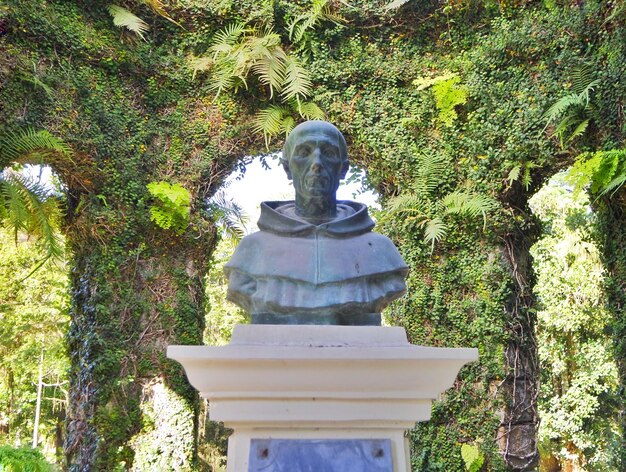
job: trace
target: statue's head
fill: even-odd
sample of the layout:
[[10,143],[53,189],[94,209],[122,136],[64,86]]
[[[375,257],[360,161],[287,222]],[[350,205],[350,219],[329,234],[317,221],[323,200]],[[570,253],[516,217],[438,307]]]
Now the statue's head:
[[296,197],[307,200],[317,198],[334,199],[340,182],[346,175],[349,166],[346,141],[342,134],[335,126],[328,122],[317,120],[311,120],[300,124],[293,129],[286,139],[283,149],[282,163],[289,179],[293,180]]

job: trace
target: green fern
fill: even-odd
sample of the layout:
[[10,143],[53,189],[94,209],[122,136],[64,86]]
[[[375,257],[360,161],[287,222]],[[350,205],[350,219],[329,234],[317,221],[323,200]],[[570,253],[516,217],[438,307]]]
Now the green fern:
[[457,214],[473,218],[482,216],[484,230],[486,227],[486,216],[488,212],[495,210],[498,206],[497,201],[488,195],[482,194],[476,194],[463,191],[456,191],[447,195],[441,199],[440,204],[442,209],[445,214]]
[[294,20],[290,22],[288,27],[289,31],[289,38],[296,43],[301,42],[308,30],[312,29],[323,21],[330,21],[338,25],[340,25],[346,21],[342,16],[335,14],[332,10],[332,4],[331,0],[313,0],[310,9],[297,16]]
[[272,104],[257,113],[253,121],[253,130],[263,134],[268,149],[271,138],[282,133],[288,134],[295,126],[298,118],[313,119],[324,119],[324,113],[316,104],[306,100],[311,94],[313,85],[309,74],[297,57],[289,54],[281,47],[281,37],[268,26],[261,30],[249,27],[242,23],[234,23],[219,31],[214,37],[210,48],[211,56],[190,57],[187,62],[194,76],[201,71],[211,71],[210,86],[218,95],[222,92],[232,90],[236,92],[240,87],[248,88],[249,76],[257,77],[259,83],[269,89],[270,100],[279,95],[281,104]]
[[50,258],[61,258],[63,254],[63,246],[58,231],[58,227],[61,216],[60,204],[57,197],[48,195],[47,191],[37,182],[9,168],[16,163],[42,164],[59,159],[72,162],[73,151],[66,143],[44,130],[36,131],[30,128],[14,132],[10,132],[0,136],[0,224],[10,229],[17,239],[20,232],[35,236],[45,252],[45,258],[35,267],[34,271]]
[[136,34],[145,40],[143,33],[147,32],[149,28],[146,22],[128,10],[120,6],[111,4],[106,7],[113,19],[114,26],[123,27]]
[[281,134],[287,135],[296,125],[296,117],[308,119],[324,119],[325,116],[322,110],[313,102],[299,102],[292,100],[285,106],[275,105],[271,105],[257,112],[253,120],[253,129],[257,132],[263,134],[265,140],[266,148],[269,149],[269,143],[272,137]]
[[61,213],[58,199],[54,196],[49,196],[43,187],[32,179],[10,169],[4,169],[0,178],[0,224],[13,232],[16,242],[20,233],[28,234],[37,238],[41,244],[46,254],[45,260],[51,257],[56,258],[61,258],[63,254],[63,247],[58,230]]
[[594,107],[591,98],[591,93],[599,83],[599,80],[593,80],[594,71],[588,65],[584,65],[573,70],[571,78],[572,82],[571,92],[558,100],[543,114],[542,119],[545,123],[544,131],[552,124],[556,123],[553,135],[558,137],[560,145],[563,149],[576,138],[583,135],[587,129],[594,111]]
[[18,132],[8,132],[0,137],[0,169],[4,168],[12,162],[17,162],[39,164],[52,155],[58,155],[65,159],[71,161],[74,154],[70,146],[60,139],[54,136],[46,130],[36,131],[31,128],[27,128]]
[[442,153],[432,154],[427,154],[416,152],[417,161],[416,166],[416,176],[413,185],[413,189],[418,194],[425,195],[432,197],[445,181],[445,177],[450,165],[450,157]]
[[461,84],[460,77],[454,73],[447,73],[433,78],[419,78],[413,81],[419,91],[431,87],[436,101],[436,108],[439,110],[438,119],[444,126],[452,126],[458,115],[455,108],[466,103],[469,95],[469,90],[466,86]]
[[[406,194],[394,197],[389,200],[387,205],[388,215],[399,213],[405,213],[404,221],[415,225],[424,230],[424,242],[431,245],[431,253],[434,252],[435,244],[445,238],[449,230],[449,224],[446,220],[448,215],[459,215],[466,218],[475,218],[481,216],[483,220],[483,226],[486,227],[486,217],[488,213],[498,208],[496,200],[486,195],[473,193],[465,191],[456,191],[437,199],[427,193],[421,193]],[[390,216],[382,217],[382,223]]]
[[440,217],[435,217],[434,219],[428,220],[424,226],[424,240],[427,244],[430,243],[431,247],[431,253],[435,252],[434,251],[435,244],[443,239],[446,235],[448,231],[447,225],[443,221]]
[[622,187],[626,181],[626,150],[611,150],[609,151],[600,151],[593,153],[584,153],[578,156],[575,163],[566,175],[567,182],[574,186],[574,191],[578,193],[589,187],[592,194],[598,197],[614,193]]
[[515,181],[520,180],[525,190],[528,190],[532,182],[531,170],[537,167],[537,164],[529,161],[514,165],[507,175],[507,180],[510,187]]
[[469,93],[469,89],[460,83],[460,78],[456,76],[449,79],[438,82],[433,85],[433,91],[436,101],[436,106],[439,111],[438,120],[446,126],[452,126],[458,116],[455,107],[466,103]]
[[183,234],[189,223],[189,219],[191,199],[191,193],[180,184],[173,184],[163,181],[158,182],[152,182],[147,185],[149,193],[158,200],[157,204],[150,207],[151,220],[158,226],[164,229],[170,229],[179,234]]
[[301,99],[303,99],[310,95],[312,88],[312,83],[308,73],[297,58],[289,56],[285,64],[285,78],[282,93],[283,100],[287,101],[291,99],[296,99],[299,105]]
[[220,191],[211,198],[208,205],[208,211],[209,217],[215,221],[222,234],[222,237],[235,241],[239,241],[245,234],[245,227],[248,219],[243,210],[238,204],[231,199],[227,198],[225,192]]

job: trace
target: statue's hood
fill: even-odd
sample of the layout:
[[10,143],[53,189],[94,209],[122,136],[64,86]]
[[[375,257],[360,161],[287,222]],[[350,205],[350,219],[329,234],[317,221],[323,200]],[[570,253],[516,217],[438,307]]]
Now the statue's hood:
[[261,203],[261,212],[257,227],[261,230],[284,236],[297,236],[302,237],[316,232],[328,235],[332,237],[350,237],[371,231],[375,224],[369,215],[366,205],[351,201],[337,201],[338,217],[332,221],[318,225],[291,217],[279,211],[296,205],[293,201],[270,201]]

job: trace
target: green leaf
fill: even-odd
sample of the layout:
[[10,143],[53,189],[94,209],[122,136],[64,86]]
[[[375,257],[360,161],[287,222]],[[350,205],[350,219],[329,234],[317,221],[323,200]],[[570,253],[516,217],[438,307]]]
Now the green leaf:
[[160,227],[164,229],[172,229],[178,234],[182,234],[187,227],[189,222],[191,195],[189,191],[179,184],[172,184],[162,181],[148,183],[147,188],[149,193],[159,201],[156,205],[151,206],[150,210],[151,220]]
[[0,169],[8,166],[11,162],[18,161],[22,163],[43,163],[47,157],[56,154],[71,161],[74,154],[70,146],[60,139],[54,136],[46,130],[36,131],[31,128],[27,128],[17,132],[10,132],[5,134],[0,137]]
[[256,132],[263,133],[265,140],[266,146],[269,150],[269,141],[273,135],[274,136],[280,133],[283,128],[283,117],[290,112],[285,107],[274,105],[270,105],[270,106],[257,112],[253,120],[253,128]]
[[512,183],[519,179],[520,173],[522,167],[521,165],[517,165],[512,168],[507,177],[507,181],[509,185],[512,185]]
[[303,67],[298,59],[289,55],[286,60],[285,77],[285,83],[282,92],[283,99],[286,101],[295,98],[299,102],[301,98],[304,98],[310,95],[312,88],[312,83],[309,74]]
[[435,243],[443,239],[447,233],[447,227],[441,218],[436,217],[426,222],[424,230],[424,238],[425,242],[431,244],[431,253],[434,252],[434,247]]
[[150,29],[145,21],[138,17],[128,10],[117,5],[111,5],[106,6],[113,19],[114,25],[118,27],[124,27],[140,36],[141,38],[145,40],[143,33],[147,32]]
[[461,445],[461,454],[465,467],[466,471],[471,472],[478,472],[482,466],[484,462],[484,456],[478,447],[478,446],[466,444]]
[[299,112],[301,116],[308,120],[320,120],[325,119],[325,114],[319,107],[316,103],[312,102],[302,102],[300,105]]

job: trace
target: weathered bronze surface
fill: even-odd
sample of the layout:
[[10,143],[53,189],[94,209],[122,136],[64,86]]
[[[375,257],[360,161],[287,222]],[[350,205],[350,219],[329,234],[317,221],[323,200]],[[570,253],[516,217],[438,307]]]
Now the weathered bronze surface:
[[229,281],[227,298],[247,310],[255,324],[301,324],[380,325],[380,311],[406,291],[405,280],[408,269],[394,245],[387,237],[371,231],[374,225],[365,205],[356,202],[336,200],[337,187],[349,168],[345,138],[334,125],[323,121],[308,121],[295,127],[284,144],[282,162],[288,178],[293,180],[296,200],[281,202],[262,202],[259,231],[244,238],[224,268]]

